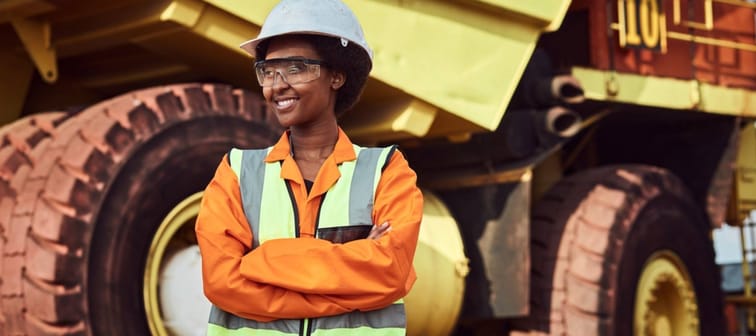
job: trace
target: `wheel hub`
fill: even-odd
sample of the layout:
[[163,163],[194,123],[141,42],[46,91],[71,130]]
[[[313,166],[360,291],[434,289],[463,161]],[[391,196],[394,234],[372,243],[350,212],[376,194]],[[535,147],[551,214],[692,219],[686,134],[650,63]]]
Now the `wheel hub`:
[[148,323],[152,335],[161,336],[205,333],[197,329],[206,329],[206,322],[209,315],[210,304],[204,297],[202,291],[200,258],[194,231],[194,222],[199,210],[202,195],[200,191],[179,203],[164,219],[153,237],[145,267],[143,294]]
[[654,253],[647,261],[641,274],[636,293],[634,320],[634,336],[680,336],[697,334],[699,325],[697,301],[688,272],[681,260],[674,252],[667,250]]

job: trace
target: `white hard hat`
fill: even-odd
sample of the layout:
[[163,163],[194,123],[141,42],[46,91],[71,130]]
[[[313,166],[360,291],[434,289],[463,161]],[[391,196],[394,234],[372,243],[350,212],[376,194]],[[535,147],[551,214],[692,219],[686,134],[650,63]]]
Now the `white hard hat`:
[[372,51],[368,45],[361,27],[354,13],[340,0],[282,0],[268,15],[257,38],[242,43],[240,47],[254,56],[256,46],[265,39],[281,35],[298,33],[331,36],[341,39],[341,44],[345,47],[350,43],[354,43],[363,49],[372,61]]

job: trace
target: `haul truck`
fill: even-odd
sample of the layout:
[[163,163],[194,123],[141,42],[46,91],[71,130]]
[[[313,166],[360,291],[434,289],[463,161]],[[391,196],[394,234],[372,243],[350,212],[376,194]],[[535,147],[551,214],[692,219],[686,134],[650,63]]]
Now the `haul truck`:
[[[754,2],[744,0],[437,0],[346,0],[361,21],[375,53],[374,68],[360,104],[345,115],[340,124],[361,145],[399,144],[417,173],[427,202],[415,264],[420,279],[406,300],[410,335],[725,335],[724,305],[739,308],[750,321],[754,297],[748,280],[742,293],[724,297],[709,235],[724,222],[750,230],[744,220],[756,204],[756,44],[754,40]],[[191,0],[12,0],[0,2],[0,151],[0,306],[2,335],[161,335],[186,333],[181,327],[206,318],[181,309],[202,305],[202,292],[182,289],[199,281],[193,225],[203,190],[228,148],[270,146],[283,131],[265,107],[252,73],[252,61],[237,45],[256,34],[275,1]]]

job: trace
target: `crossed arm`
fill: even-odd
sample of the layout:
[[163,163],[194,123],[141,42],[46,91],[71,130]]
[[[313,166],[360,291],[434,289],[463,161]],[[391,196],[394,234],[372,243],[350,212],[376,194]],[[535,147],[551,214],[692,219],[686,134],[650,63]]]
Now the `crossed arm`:
[[415,184],[415,175],[401,154],[397,151],[387,166],[377,187],[373,218],[376,223],[368,238],[341,244],[334,244],[324,240],[305,238],[279,239],[268,241],[251,251],[252,234],[242,208],[238,180],[224,158],[206,190],[196,225],[197,238],[202,252],[205,295],[218,307],[237,316],[260,321],[268,321],[278,319],[328,316],[356,310],[370,310],[382,308],[405,296],[416,278],[412,266],[422,212],[422,196]]

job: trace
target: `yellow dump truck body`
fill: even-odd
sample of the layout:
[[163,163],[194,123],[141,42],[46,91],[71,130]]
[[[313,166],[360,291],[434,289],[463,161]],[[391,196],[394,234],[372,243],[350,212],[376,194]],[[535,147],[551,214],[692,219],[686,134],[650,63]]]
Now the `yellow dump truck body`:
[[[0,18],[7,23],[4,43],[9,46],[4,53],[3,72],[16,75],[7,83],[3,101],[12,102],[4,106],[3,116],[7,123],[19,114],[89,103],[93,100],[147,84],[195,78],[219,81],[254,89],[250,57],[237,47],[240,43],[255,36],[275,1],[237,2],[239,1],[162,1],[78,2],[74,5],[59,5],[45,1],[9,2],[0,8]],[[348,1],[360,19],[375,55],[372,77],[362,104],[343,122],[353,136],[378,141],[400,138],[451,135],[496,128],[541,33],[559,26],[570,1],[563,0],[551,0],[525,5],[509,1]],[[32,83],[32,63],[44,80]],[[11,26],[22,40],[15,38]],[[60,98],[61,90],[70,92]]]

